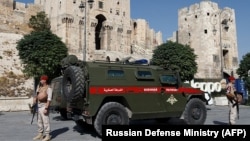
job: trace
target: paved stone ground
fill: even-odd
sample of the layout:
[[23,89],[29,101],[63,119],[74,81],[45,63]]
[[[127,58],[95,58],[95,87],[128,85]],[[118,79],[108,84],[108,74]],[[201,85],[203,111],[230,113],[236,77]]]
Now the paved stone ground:
[[[34,122],[31,126],[31,120],[32,116],[29,111],[22,111],[20,112],[0,112],[0,141],[32,141],[32,139],[36,134],[37,127],[35,119]],[[74,121],[68,120],[62,120],[58,113],[52,113],[50,119],[51,119],[52,141],[100,141],[102,140],[98,137],[93,128],[86,128],[77,126]],[[206,120],[205,125],[226,125],[228,122],[228,106],[207,106],[208,111]],[[246,106],[240,105],[240,119],[236,121],[238,125],[250,125],[250,106]],[[141,124],[152,125],[156,123],[153,121],[136,121],[131,124]],[[182,124],[182,121],[178,121],[174,121],[178,124]]]
[[[208,108],[208,112],[207,119],[205,124],[210,125],[227,125],[228,123],[228,110],[229,110],[228,106],[217,106],[211,105],[213,106],[207,106]],[[239,110],[239,119],[236,120],[236,124],[239,125],[250,125],[250,106],[248,106],[240,105]]]

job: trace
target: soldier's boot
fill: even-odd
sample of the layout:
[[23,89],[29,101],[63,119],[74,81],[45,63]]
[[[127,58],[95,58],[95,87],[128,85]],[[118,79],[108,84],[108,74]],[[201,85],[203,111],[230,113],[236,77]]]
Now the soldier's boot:
[[48,133],[42,141],[50,141],[51,137]]
[[43,138],[43,134],[41,133],[37,133],[39,134],[32,139],[35,140],[41,140]]

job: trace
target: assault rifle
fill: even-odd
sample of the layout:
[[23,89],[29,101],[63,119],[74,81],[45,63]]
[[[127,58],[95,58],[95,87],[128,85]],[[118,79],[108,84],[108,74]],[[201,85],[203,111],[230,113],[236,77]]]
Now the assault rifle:
[[30,104],[30,109],[32,114],[32,118],[31,123],[32,125],[36,112],[37,114],[37,101],[35,104],[31,106]]
[[[39,111],[37,111],[38,109],[38,101],[37,97],[39,93],[40,92],[36,91],[36,101],[32,106],[30,105],[29,104],[32,115],[32,117],[31,124],[32,124],[36,113]],[[37,88],[39,88],[41,87],[41,83],[40,82]],[[39,89],[37,89],[37,90],[38,90]]]

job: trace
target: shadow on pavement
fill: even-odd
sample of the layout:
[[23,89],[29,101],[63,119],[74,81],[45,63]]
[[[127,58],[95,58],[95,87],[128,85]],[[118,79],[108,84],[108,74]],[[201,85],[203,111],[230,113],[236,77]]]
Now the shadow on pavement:
[[187,125],[187,123],[183,120],[185,119],[175,118],[161,118],[163,119],[147,120],[134,120],[129,123],[132,125]]
[[218,121],[214,121],[212,122],[216,125],[227,125],[229,124],[224,122]]
[[53,117],[53,120],[60,121],[66,121],[71,119],[65,119],[60,116],[55,116],[57,117]]
[[68,127],[64,127],[64,128],[57,129],[52,131],[51,134],[52,137],[50,138],[52,139],[58,136],[59,135],[64,133],[68,131],[70,129]]
[[170,118],[172,119],[169,119],[167,123],[171,125],[187,125],[187,124],[184,119],[174,118]]
[[73,127],[74,131],[78,131],[77,132],[81,134],[79,135],[89,134],[93,137],[99,137],[94,128],[93,125],[86,124],[86,123],[80,120],[79,121],[75,121],[76,125],[76,126]]

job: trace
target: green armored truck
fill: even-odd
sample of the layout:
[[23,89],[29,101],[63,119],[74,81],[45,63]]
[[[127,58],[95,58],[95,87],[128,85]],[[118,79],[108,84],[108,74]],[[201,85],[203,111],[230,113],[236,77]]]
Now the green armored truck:
[[58,91],[57,95],[53,95],[53,101],[59,104],[59,108],[61,115],[65,117],[66,113],[65,109],[67,109],[68,117],[72,116],[72,119],[81,121],[87,124],[93,125],[97,133],[101,136],[102,134],[102,125],[128,125],[132,120],[149,119],[165,119],[173,117],[178,118],[182,116],[187,124],[204,124],[207,115],[204,92],[199,89],[193,88],[181,82],[178,71],[176,72],[157,66],[141,64],[135,61],[133,62],[126,61],[122,62],[98,61],[86,62],[78,60],[76,56],[70,55],[62,60],[62,69],[63,75],[59,78],[55,78],[61,80],[61,95]]

